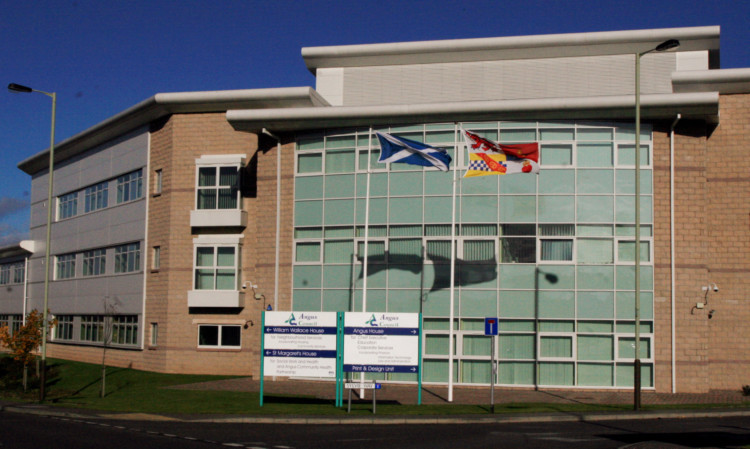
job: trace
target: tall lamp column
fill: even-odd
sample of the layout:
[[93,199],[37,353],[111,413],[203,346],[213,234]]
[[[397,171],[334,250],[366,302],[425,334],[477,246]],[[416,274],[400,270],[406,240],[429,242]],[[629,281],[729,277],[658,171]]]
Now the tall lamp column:
[[19,84],[11,83],[7,87],[12,92],[29,93],[36,92],[49,96],[52,100],[51,127],[49,154],[47,217],[44,269],[44,286],[42,331],[40,385],[39,398],[40,402],[44,401],[45,397],[46,379],[46,350],[48,334],[48,300],[49,296],[50,258],[51,225],[52,213],[53,184],[54,166],[55,121],[56,115],[56,93],[52,93],[33,89]]
[[640,130],[641,126],[640,101],[640,62],[643,55],[653,52],[662,52],[677,48],[680,44],[678,40],[670,39],[647,51],[635,54],[635,162],[635,252],[634,256],[635,260],[635,327],[634,382],[634,410],[641,410],[641,385],[640,334],[640,296],[641,248],[641,235],[640,196],[641,192],[640,177]]

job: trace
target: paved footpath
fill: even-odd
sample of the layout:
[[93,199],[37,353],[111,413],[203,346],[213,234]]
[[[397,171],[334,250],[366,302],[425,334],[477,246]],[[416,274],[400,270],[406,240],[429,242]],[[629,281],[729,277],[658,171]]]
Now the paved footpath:
[[[494,394],[496,404],[507,403],[543,403],[596,404],[633,404],[633,390],[605,391],[587,390],[502,388],[496,386]],[[678,393],[674,394],[642,390],[641,403],[647,405],[735,404],[750,403],[750,397],[744,396],[740,390],[734,391],[718,390],[703,394]],[[264,382],[264,395],[298,395],[311,396],[322,399],[333,399],[335,395],[334,382],[317,382],[290,380]],[[188,389],[259,392],[259,381],[248,378],[235,378],[224,380],[185,385],[174,388]],[[377,401],[395,401],[402,404],[417,404],[417,385],[392,384],[384,383],[377,393]],[[453,404],[485,404],[489,402],[490,388],[486,386],[455,386],[453,393]],[[447,386],[423,385],[422,396],[422,404],[448,404],[448,390]],[[366,398],[371,397],[367,391]]]

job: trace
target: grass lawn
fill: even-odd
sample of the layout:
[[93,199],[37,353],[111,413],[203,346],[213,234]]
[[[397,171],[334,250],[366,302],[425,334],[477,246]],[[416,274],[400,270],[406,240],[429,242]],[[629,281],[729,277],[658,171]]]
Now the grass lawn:
[[[67,408],[94,409],[105,411],[171,414],[236,414],[259,415],[279,414],[292,415],[347,415],[345,399],[343,408],[335,408],[333,400],[299,396],[264,396],[264,407],[259,406],[259,394],[250,392],[171,389],[166,387],[229,378],[233,376],[185,375],[155,373],[125,368],[107,367],[106,396],[100,399],[101,377],[101,365],[92,364],[56,359],[48,359],[47,403]],[[489,406],[452,404],[438,405],[404,405],[384,402],[377,405],[377,415],[434,415],[489,414]],[[605,411],[631,410],[629,405],[548,404],[518,403],[514,404],[496,404],[494,413],[527,413]],[[24,393],[15,379],[8,378],[18,374],[0,370],[0,397],[9,400],[35,402],[38,398],[38,387],[32,367],[30,371],[30,392]],[[352,414],[371,415],[371,400],[353,403]],[[0,362],[7,362],[9,358],[0,356]]]

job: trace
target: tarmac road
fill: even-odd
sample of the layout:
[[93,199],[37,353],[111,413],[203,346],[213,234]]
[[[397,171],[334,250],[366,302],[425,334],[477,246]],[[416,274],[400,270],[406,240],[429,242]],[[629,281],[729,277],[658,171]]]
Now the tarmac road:
[[494,422],[484,423],[468,420],[460,424],[319,424],[289,424],[282,416],[275,422],[211,422],[155,416],[121,415],[122,420],[95,414],[84,415],[40,407],[6,407],[0,414],[0,448],[35,449],[42,447],[87,449],[115,446],[119,449],[233,447],[274,449],[381,449],[385,448],[416,449],[558,448],[596,449],[619,448],[639,449],[710,448],[732,448],[750,445],[750,419],[746,416],[727,416],[717,412],[714,416],[677,419],[619,419],[590,421],[550,420],[546,422]]

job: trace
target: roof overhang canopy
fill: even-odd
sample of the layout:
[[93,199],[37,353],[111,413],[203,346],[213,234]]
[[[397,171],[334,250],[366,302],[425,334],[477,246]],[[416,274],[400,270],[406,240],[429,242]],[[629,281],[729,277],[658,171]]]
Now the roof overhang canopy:
[[680,40],[679,52],[709,50],[710,68],[719,68],[719,48],[720,26],[714,26],[625,31],[538,35],[530,36],[465,39],[319,47],[307,47],[302,49],[302,55],[309,70],[314,74],[318,68],[375,66],[479,61],[626,54],[646,51],[669,39]]
[[[618,96],[509,100],[374,106],[320,107],[289,109],[231,110],[227,112],[227,119],[236,130],[256,133],[265,128],[275,132],[289,132],[315,129],[412,123],[454,122],[492,120],[597,120],[633,119],[635,114],[634,96],[630,95]],[[641,95],[641,115],[644,120],[673,119],[678,113],[684,118],[697,118],[713,122],[717,121],[719,109],[719,94],[714,92]]]
[[[312,107],[327,106],[328,102],[310,87],[291,87],[287,88],[253,89],[239,90],[170,93],[160,93],[82,132],[55,145],[55,162],[62,161],[158,119],[176,113],[197,113],[224,112],[230,109],[282,108],[286,110],[302,107]],[[19,163],[18,168],[29,174],[34,174],[48,167],[49,148]]]

